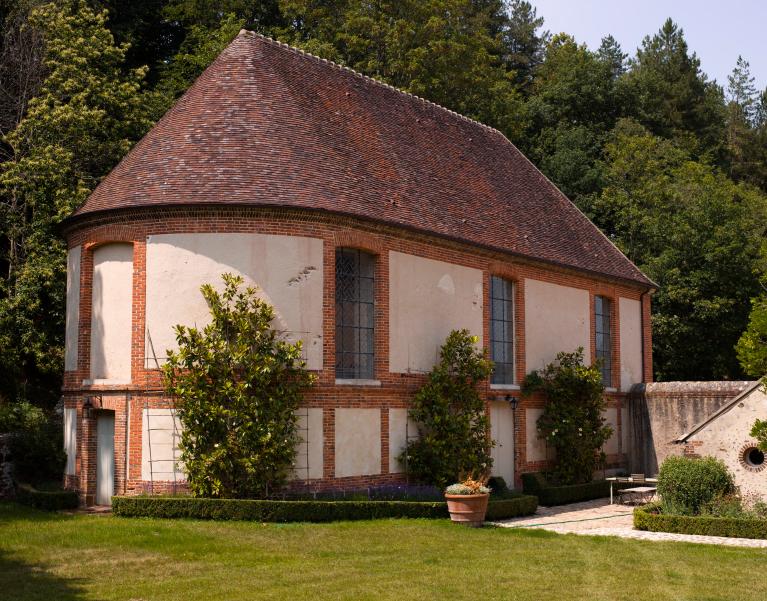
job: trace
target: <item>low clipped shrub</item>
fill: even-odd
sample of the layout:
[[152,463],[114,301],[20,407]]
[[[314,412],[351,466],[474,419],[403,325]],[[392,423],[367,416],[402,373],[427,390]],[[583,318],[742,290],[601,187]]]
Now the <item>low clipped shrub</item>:
[[610,483],[604,479],[582,484],[555,486],[550,485],[544,474],[535,472],[521,475],[524,493],[537,496],[540,504],[544,506],[550,506],[561,505],[607,497],[610,492]]
[[667,458],[660,467],[657,488],[665,514],[689,515],[698,515],[705,506],[710,504],[717,498],[726,498],[736,492],[732,476],[723,462],[712,457],[696,458],[671,456]]
[[[270,500],[220,499],[184,497],[113,497],[112,507],[114,515],[126,517],[182,518],[221,520],[245,520],[265,522],[327,522],[345,520],[362,520],[388,518],[448,518],[446,502],[380,501],[320,501],[312,500],[292,501]],[[537,498],[525,495],[519,495],[515,497],[489,501],[487,519],[500,520],[534,513],[537,508]]]
[[755,539],[767,539],[767,519],[704,516],[677,515],[664,513],[661,503],[652,503],[647,505],[635,508],[633,516],[634,527],[639,530],[699,535]]
[[491,496],[487,509],[486,516],[486,521],[492,521],[508,519],[534,514],[538,506],[538,498],[532,495],[520,495],[512,497],[495,499]]
[[16,494],[16,499],[19,503],[42,510],[49,511],[54,511],[66,509],[74,509],[78,507],[79,501],[77,493],[73,491],[65,490],[40,490],[28,484],[20,484]]

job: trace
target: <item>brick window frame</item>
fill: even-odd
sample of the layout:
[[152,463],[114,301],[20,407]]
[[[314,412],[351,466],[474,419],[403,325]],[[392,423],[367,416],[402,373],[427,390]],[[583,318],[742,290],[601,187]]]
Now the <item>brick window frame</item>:
[[491,261],[484,275],[484,303],[485,309],[483,318],[485,347],[490,352],[492,312],[491,283],[493,277],[501,278],[511,283],[513,287],[514,321],[513,333],[514,347],[514,382],[510,384],[498,384],[492,382],[492,378],[488,378],[488,384],[491,389],[503,390],[508,388],[517,389],[526,376],[525,349],[525,333],[524,278],[520,276],[517,266],[508,262]]
[[620,389],[620,324],[618,295],[612,287],[604,286],[598,286],[590,291],[590,337],[591,347],[590,358],[593,365],[597,358],[596,340],[597,336],[596,327],[596,296],[601,297],[610,302],[610,354],[611,366],[610,381],[604,384],[608,391],[615,392]]
[[[388,272],[388,252],[377,236],[365,232],[348,230],[335,233],[330,244],[326,245],[325,295],[327,303],[325,313],[327,317],[326,331],[330,338],[331,343],[326,345],[325,362],[324,370],[329,381],[338,384],[354,384],[379,386],[388,373],[388,337],[389,333],[388,316],[389,291]],[[374,322],[374,337],[373,380],[341,378],[336,377],[336,297],[336,266],[335,262],[336,250],[340,248],[354,249],[371,255],[374,260],[374,304],[373,308]]]

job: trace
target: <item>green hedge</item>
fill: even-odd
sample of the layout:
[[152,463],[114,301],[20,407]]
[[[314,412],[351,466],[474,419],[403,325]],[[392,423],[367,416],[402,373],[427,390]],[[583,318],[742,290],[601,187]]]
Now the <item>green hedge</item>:
[[538,505],[538,498],[532,495],[519,495],[512,498],[500,499],[495,500],[491,497],[489,502],[486,516],[486,520],[491,521],[508,519],[516,517],[530,515],[536,512]]
[[16,500],[20,503],[43,510],[49,511],[53,511],[65,509],[76,509],[79,505],[79,501],[77,493],[73,491],[63,490],[56,490],[52,491],[38,490],[29,485],[22,484],[18,487]]
[[758,519],[699,516],[666,515],[659,513],[661,507],[656,502],[635,508],[633,516],[634,527],[639,530],[660,532],[755,539],[767,539],[767,520]]
[[[445,502],[382,501],[292,501],[270,500],[218,499],[182,497],[119,497],[112,498],[113,513],[118,516],[129,517],[184,518],[222,520],[248,520],[264,522],[326,522],[342,520],[361,520],[385,518],[443,518],[449,516]],[[499,520],[534,513],[537,507],[537,498],[521,495],[514,498],[492,500],[488,507],[488,519]]]
[[540,504],[544,506],[553,506],[607,497],[610,493],[610,483],[604,479],[583,484],[559,486],[550,486],[546,480],[544,475],[540,473],[527,473],[521,475],[524,493],[537,496]]

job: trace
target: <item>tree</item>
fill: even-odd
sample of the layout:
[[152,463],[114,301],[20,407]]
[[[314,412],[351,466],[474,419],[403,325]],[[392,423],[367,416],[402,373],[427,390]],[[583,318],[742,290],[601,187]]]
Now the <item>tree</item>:
[[528,88],[535,79],[537,67],[543,62],[547,45],[550,39],[550,32],[541,30],[544,22],[543,18],[537,16],[537,10],[528,2],[524,0],[511,0],[508,9],[509,15],[508,22],[502,34],[503,44],[506,51],[506,61],[510,70],[514,72],[516,81],[524,91]]
[[596,52],[597,58],[602,62],[608,66],[614,80],[616,80],[626,72],[626,62],[628,55],[624,53],[620,45],[611,34],[602,38],[600,46]]
[[751,310],[748,325],[738,342],[736,348],[737,356],[745,373],[756,378],[767,378],[767,291],[752,299]]
[[2,375],[0,390],[11,398],[24,396],[47,402],[58,397],[63,354],[65,275],[65,248],[55,229],[73,210],[149,127],[141,89],[145,69],[124,71],[126,46],[116,46],[106,24],[106,12],[96,13],[80,0],[45,5],[32,9],[27,25],[37,31],[44,41],[43,67],[47,75],[16,128],[3,138],[10,157],[0,167],[0,247],[5,270],[0,281],[0,358]]
[[754,85],[755,80],[750,71],[749,63],[739,56],[735,69],[729,77],[726,128],[726,143],[730,176],[737,181],[746,181],[758,186],[767,192],[767,126],[764,119],[763,100],[764,96],[759,94]]
[[243,278],[229,274],[223,274],[223,291],[219,292],[209,284],[202,285],[201,291],[210,308],[212,322],[203,328],[176,326],[179,352],[170,352],[162,373],[167,393],[177,399],[177,413],[183,428],[180,442],[181,458],[191,491],[196,496],[234,498],[263,497],[280,487],[290,474],[299,440],[296,413],[304,391],[314,380],[305,369],[300,341],[293,344],[280,339],[272,324],[275,315],[274,308],[259,297],[254,287],[243,288]]
[[599,195],[589,199],[587,210],[595,221],[622,250],[661,287],[653,299],[653,353],[656,378],[660,380],[682,380],[729,379],[741,377],[741,369],[732,350],[748,321],[749,299],[759,292],[760,249],[765,232],[767,201],[755,188],[733,182],[708,163],[693,160],[689,153],[672,141],[653,136],[635,122],[621,121],[605,149],[605,188]]
[[539,65],[527,107],[529,126],[524,148],[540,168],[569,196],[579,204],[582,196],[601,190],[601,177],[599,161],[605,136],[615,123],[618,113],[615,91],[615,84],[612,74],[613,65],[600,59],[583,45],[579,45],[570,35],[558,34],[549,42],[544,62]]
[[669,18],[656,35],[645,37],[628,74],[622,83],[630,88],[625,93],[634,100],[632,114],[653,133],[668,138],[678,137],[685,142],[689,151],[698,156],[707,153],[718,155],[722,141],[724,125],[724,103],[722,89],[714,82],[710,82],[700,68],[700,61],[695,53],[689,54],[683,31]]
[[555,360],[540,371],[534,371],[527,375],[522,386],[523,394],[528,395],[539,392],[544,395],[547,404],[537,422],[538,435],[556,450],[557,458],[551,477],[554,482],[565,484],[574,484],[591,482],[594,472],[604,460],[604,453],[600,450],[613,433],[612,428],[605,425],[606,421],[603,415],[606,405],[601,373],[598,363],[588,366],[583,363],[583,347],[571,353],[559,352]]
[[440,361],[430,372],[427,383],[415,394],[408,416],[417,424],[419,438],[408,442],[407,448],[399,460],[407,466],[409,474],[421,481],[443,487],[464,477],[473,475],[477,477],[488,474],[492,465],[490,427],[484,402],[478,392],[478,384],[488,378],[493,369],[485,350],[479,351],[475,346],[479,339],[465,330],[451,332],[440,350]]
[[497,3],[465,0],[411,0],[372,3],[359,0],[344,0],[334,3],[320,3],[309,0],[284,0],[281,5],[289,27],[277,32],[282,38],[313,53],[338,62],[499,129],[512,138],[521,135],[523,118],[522,103],[511,73],[504,62],[500,34],[492,34],[498,27]]

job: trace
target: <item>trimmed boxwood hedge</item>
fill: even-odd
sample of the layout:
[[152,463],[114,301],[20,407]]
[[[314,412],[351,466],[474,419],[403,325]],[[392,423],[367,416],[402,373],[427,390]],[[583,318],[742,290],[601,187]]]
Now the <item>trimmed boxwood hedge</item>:
[[553,506],[607,497],[610,493],[610,483],[604,479],[582,484],[559,486],[550,486],[546,480],[544,475],[540,473],[527,473],[521,475],[524,493],[537,496],[540,504],[544,506]]
[[767,539],[767,520],[761,519],[696,516],[666,515],[659,513],[660,508],[657,502],[634,508],[633,520],[635,529],[656,532],[664,532],[699,535],[755,539]]
[[17,489],[16,500],[20,503],[43,510],[49,511],[53,511],[65,509],[76,509],[79,505],[79,500],[76,492],[67,490],[38,490],[31,486],[24,484],[20,484]]
[[[307,500],[297,501],[195,498],[189,497],[133,497],[117,496],[112,499],[113,515],[129,517],[185,518],[223,520],[248,520],[264,522],[326,522],[342,520],[361,520],[385,518],[443,518],[448,516],[446,502],[383,501],[319,501]],[[487,520],[499,520],[534,513],[537,508],[537,498],[525,495],[512,498],[493,500],[489,503]]]

